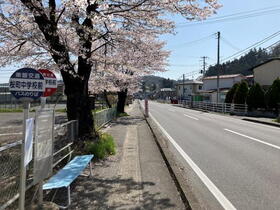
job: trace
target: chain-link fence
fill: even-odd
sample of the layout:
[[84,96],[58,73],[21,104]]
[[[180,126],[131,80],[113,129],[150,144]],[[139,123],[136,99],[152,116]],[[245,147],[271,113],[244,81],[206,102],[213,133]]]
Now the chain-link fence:
[[[17,207],[16,201],[19,196],[20,167],[21,149],[21,140],[20,140],[13,143],[0,147],[0,206],[0,210],[4,209],[8,207],[12,209]],[[78,121],[69,121],[69,122],[55,126],[54,141],[53,168],[58,170],[60,167],[59,163],[70,160],[72,152],[73,152],[70,147],[75,139],[77,139],[78,135]],[[33,180],[33,161],[27,166],[26,187],[26,197],[33,198],[32,192],[27,191],[34,185]]]
[[4,208],[6,205],[4,204],[9,204],[9,203],[14,201],[17,197],[16,196],[19,190],[19,180],[20,170],[21,148],[21,141],[8,145],[0,148],[0,202],[0,209]]
[[116,118],[117,114],[116,106],[112,108],[107,109],[94,113],[94,122],[95,128],[99,129],[100,128],[105,124]]
[[[0,210],[5,208],[9,206],[17,207],[17,202],[15,202],[19,196],[19,184],[21,149],[21,140],[5,145],[0,148]],[[55,125],[54,139],[53,152],[53,168],[58,171],[64,164],[70,160],[73,152],[71,146],[74,140],[78,138],[78,121],[70,121],[62,124]],[[112,108],[97,112],[94,115],[95,127],[99,129],[105,124],[109,122],[116,117],[117,113],[116,108]],[[33,198],[32,192],[27,191],[34,185],[33,180],[33,160],[28,166],[27,170],[26,185],[27,185],[26,190],[27,188],[26,196]]]

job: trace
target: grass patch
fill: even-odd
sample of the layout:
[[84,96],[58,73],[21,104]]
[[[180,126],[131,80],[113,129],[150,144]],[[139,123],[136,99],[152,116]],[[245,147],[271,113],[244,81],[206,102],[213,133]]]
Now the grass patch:
[[0,113],[6,113],[19,112],[23,112],[23,109],[0,109]]
[[277,117],[274,121],[273,119],[273,122],[280,123],[280,117],[278,119]]
[[115,155],[116,153],[116,145],[112,136],[106,133],[104,133],[100,135],[100,139],[96,142],[86,142],[85,147],[85,149],[86,153],[90,154],[94,154],[95,158],[99,159],[103,159],[110,155]]
[[117,113],[117,117],[124,117],[129,116],[129,113],[128,115],[125,111],[124,113]]
[[64,113],[68,112],[67,111],[67,109],[65,108],[63,109],[56,109],[55,112]]

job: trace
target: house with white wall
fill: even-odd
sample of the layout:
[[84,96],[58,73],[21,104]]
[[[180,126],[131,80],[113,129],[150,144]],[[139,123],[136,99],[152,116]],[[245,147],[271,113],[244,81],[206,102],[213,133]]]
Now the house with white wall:
[[[224,89],[229,89],[236,83],[241,82],[241,81],[246,79],[246,77],[241,74],[234,74],[230,75],[220,75],[219,80],[219,88]],[[208,76],[210,77],[205,77],[202,79],[203,83],[203,90],[217,90],[217,76]]]
[[176,84],[176,94],[178,99],[192,100],[191,99],[191,97],[198,94],[202,89],[203,83],[202,81],[192,80],[188,81],[187,81],[180,83]]
[[280,79],[280,58],[273,58],[271,59],[266,61],[252,68],[254,73],[254,82],[257,83],[258,83],[265,88],[267,88],[273,84],[273,81],[279,77]]
[[[225,99],[225,97],[229,89],[235,84],[242,81],[242,80],[246,80],[246,77],[241,74],[233,74],[231,75],[220,75],[219,80],[219,87],[220,91],[219,98],[219,102],[223,103]],[[208,76],[210,77],[205,77],[202,79],[203,83],[203,90],[201,94],[204,96],[204,101],[207,101],[215,103],[217,102],[217,76]]]

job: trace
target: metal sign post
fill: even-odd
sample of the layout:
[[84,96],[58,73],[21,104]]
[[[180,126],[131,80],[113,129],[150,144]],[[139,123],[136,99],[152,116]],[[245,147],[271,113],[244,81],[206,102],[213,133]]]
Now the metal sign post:
[[23,137],[21,147],[21,151],[20,174],[20,191],[19,204],[19,208],[20,210],[24,210],[25,197],[26,183],[26,167],[24,163],[25,157],[25,144],[26,126],[26,120],[27,120],[29,116],[30,102],[28,101],[24,101],[23,104],[24,111],[23,130]]
[[29,161],[25,163],[25,159],[27,158],[26,154],[25,141],[27,129],[26,124],[28,118],[30,106],[30,101],[40,98],[43,94],[45,90],[45,83],[44,78],[42,74],[36,70],[31,68],[22,68],[14,72],[10,78],[9,83],[9,88],[11,93],[14,97],[23,101],[24,110],[23,131],[23,138],[21,148],[20,182],[20,186],[19,207],[20,210],[24,210],[25,206],[25,201],[26,179],[26,167]]
[[40,101],[41,99],[41,107],[42,109],[45,108],[46,103],[46,99],[48,98],[45,97],[41,97]]
[[[57,81],[56,77],[54,73],[47,69],[39,69],[38,71],[44,76],[45,80],[45,91],[41,100],[41,110],[36,112],[37,119],[36,132],[36,143],[35,150],[36,150],[35,154],[36,160],[34,164],[34,174],[35,180],[38,180],[39,186],[39,205],[43,204],[43,179],[47,177],[52,173],[51,168],[52,170],[52,150],[48,152],[42,150],[38,151],[38,145],[44,143],[53,149],[53,145],[50,146],[48,143],[52,143],[53,139],[53,131],[51,137],[47,137],[48,135],[42,133],[46,132],[50,135],[50,127],[42,125],[40,118],[48,118],[47,114],[53,112],[52,117],[53,120],[51,124],[53,130],[54,120],[54,111],[49,110],[49,112],[46,110],[42,111],[45,107],[47,97],[52,95],[56,92],[57,88]],[[47,129],[39,131],[38,127],[41,125]],[[48,156],[49,157],[42,157],[42,153],[47,153],[43,155]],[[51,119],[48,119],[48,122],[51,122]],[[50,169],[48,170],[45,169]]]

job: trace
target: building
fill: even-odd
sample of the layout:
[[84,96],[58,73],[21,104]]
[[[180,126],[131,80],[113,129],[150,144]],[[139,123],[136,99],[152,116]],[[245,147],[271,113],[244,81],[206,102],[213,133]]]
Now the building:
[[[200,93],[202,97],[202,99],[204,102],[208,102],[215,103],[217,102],[217,90],[202,90]],[[219,99],[219,103],[224,103],[226,96],[226,95],[229,90],[228,88],[224,89],[220,89]]]
[[247,82],[249,87],[251,87],[254,83],[254,75],[248,75],[246,76],[246,80]]
[[176,84],[176,94],[178,99],[192,100],[192,96],[195,97],[197,96],[202,89],[203,83],[202,81],[192,80],[188,81],[183,82],[185,83],[180,83]]
[[[219,88],[222,89],[229,89],[236,83],[241,82],[241,81],[246,79],[246,77],[241,74],[235,74],[231,75],[221,75],[219,78]],[[202,81],[203,81],[203,90],[217,90],[217,76],[211,76],[209,77],[204,77]]]
[[266,61],[252,68],[252,69],[254,73],[254,82],[257,83],[258,83],[266,89],[268,87],[272,85],[273,81],[279,77],[280,79],[280,58],[273,58],[271,59]]

